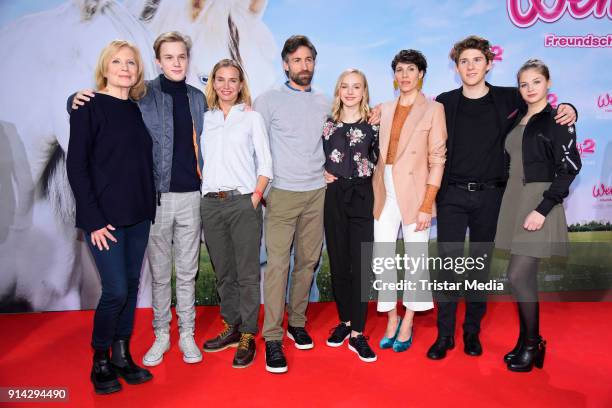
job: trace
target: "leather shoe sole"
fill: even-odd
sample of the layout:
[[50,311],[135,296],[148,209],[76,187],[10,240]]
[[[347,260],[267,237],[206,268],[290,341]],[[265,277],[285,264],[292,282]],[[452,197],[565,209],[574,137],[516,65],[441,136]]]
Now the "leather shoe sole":
[[126,381],[126,383],[130,384],[131,385],[135,385],[143,383],[151,380],[153,377],[151,373],[143,373],[139,375],[133,375],[135,376],[128,375],[117,369],[116,370],[117,374]]
[[114,393],[122,390],[122,387],[119,381],[111,381],[103,383],[97,383],[94,379],[94,374],[92,373],[90,377],[92,384],[93,384],[95,393],[99,395],[104,395]]
[[221,351],[231,347],[237,347],[239,343],[238,341],[235,342],[226,344],[226,345],[216,348],[207,348],[206,344],[203,349],[204,352],[213,353]]
[[482,355],[482,350],[480,349],[473,349],[465,347],[464,350],[465,354],[472,356],[478,356]]

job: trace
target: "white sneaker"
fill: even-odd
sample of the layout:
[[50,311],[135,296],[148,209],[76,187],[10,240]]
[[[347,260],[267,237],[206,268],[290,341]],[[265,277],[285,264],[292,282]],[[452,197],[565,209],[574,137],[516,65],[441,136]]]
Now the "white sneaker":
[[163,356],[165,352],[169,350],[170,346],[170,337],[168,331],[156,331],[156,337],[155,341],[151,347],[147,352],[143,358],[142,362],[144,366],[156,366],[160,364],[163,360]]
[[190,364],[197,363],[202,361],[202,354],[199,349],[195,342],[193,334],[190,332],[180,333],[179,347],[183,354],[183,361]]

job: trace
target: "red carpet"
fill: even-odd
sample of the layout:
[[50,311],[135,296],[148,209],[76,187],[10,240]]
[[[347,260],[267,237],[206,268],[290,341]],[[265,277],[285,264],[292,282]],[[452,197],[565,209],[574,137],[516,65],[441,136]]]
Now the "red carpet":
[[[173,330],[172,346],[161,365],[153,368],[154,381],[138,386],[124,385],[123,391],[109,396],[95,396],[88,378],[91,358],[89,343],[93,312],[62,312],[0,316],[0,387],[15,386],[68,387],[69,403],[40,403],[0,404],[0,406],[142,407],[279,406],[322,406],[433,407],[447,405],[501,407],[612,407],[612,358],[609,348],[612,343],[612,303],[543,303],[541,312],[542,332],[549,344],[544,369],[526,373],[509,373],[502,361],[502,355],[514,345],[517,323],[514,304],[508,303],[491,303],[483,324],[482,340],[485,352],[480,358],[464,355],[460,332],[457,338],[457,346],[443,361],[430,361],[424,355],[436,336],[434,312],[415,317],[415,341],[411,349],[401,354],[379,350],[377,344],[386,324],[385,316],[376,314],[372,303],[366,331],[378,355],[378,362],[365,364],[345,347],[334,349],[324,345],[328,330],[337,323],[334,303],[310,304],[308,326],[315,341],[315,349],[307,351],[296,350],[289,339],[284,341],[290,371],[283,376],[265,372],[263,340],[258,339],[258,353],[255,363],[247,369],[233,369],[231,365],[234,349],[212,354],[205,353],[202,363],[191,365],[184,364],[177,344],[179,335]],[[150,309],[138,311],[133,343],[134,358],[140,360],[153,339]],[[221,328],[217,307],[199,307],[196,339],[199,345]]]

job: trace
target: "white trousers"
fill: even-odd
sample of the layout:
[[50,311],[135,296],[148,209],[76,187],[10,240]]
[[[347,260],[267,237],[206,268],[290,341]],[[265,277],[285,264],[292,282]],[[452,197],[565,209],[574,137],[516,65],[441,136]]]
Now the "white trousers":
[[[395,244],[397,240],[399,228],[401,227],[404,243],[405,253],[408,257],[416,260],[421,259],[420,265],[415,268],[405,269],[405,281],[414,282],[413,290],[404,289],[403,294],[403,305],[410,311],[425,311],[433,308],[433,302],[431,292],[422,290],[420,280],[429,280],[429,274],[427,266],[428,247],[430,228],[417,232],[415,231],[416,223],[410,224],[403,224],[393,182],[392,165],[386,165],[384,179],[386,194],[385,204],[379,219],[374,221],[374,258],[395,258]],[[397,304],[397,290],[383,289],[378,292],[377,312],[387,312],[394,309]],[[375,279],[379,279],[384,283],[397,283],[397,270],[395,266],[389,268],[385,267],[383,272],[375,276]]]

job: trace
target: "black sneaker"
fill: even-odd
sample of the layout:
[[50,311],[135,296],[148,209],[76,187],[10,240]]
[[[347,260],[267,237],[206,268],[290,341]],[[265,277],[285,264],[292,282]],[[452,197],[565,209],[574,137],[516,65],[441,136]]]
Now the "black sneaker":
[[357,353],[360,359],[365,362],[373,362],[377,360],[377,356],[370,347],[367,341],[368,338],[360,334],[354,337],[350,337],[348,346],[349,350]]
[[350,337],[351,330],[350,326],[348,326],[343,322],[342,322],[332,330],[332,333],[327,340],[326,344],[331,347],[337,347],[341,346],[346,339]]
[[266,341],[265,343],[266,351],[265,349],[266,370],[272,373],[285,373],[288,369],[286,360],[284,354],[282,350],[282,341]]
[[288,338],[294,341],[295,347],[301,350],[312,349],[314,346],[312,339],[307,332],[304,327],[298,327],[288,326],[287,335]]

